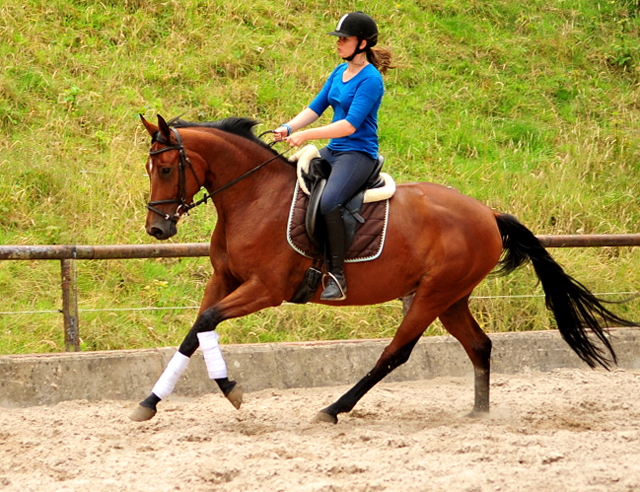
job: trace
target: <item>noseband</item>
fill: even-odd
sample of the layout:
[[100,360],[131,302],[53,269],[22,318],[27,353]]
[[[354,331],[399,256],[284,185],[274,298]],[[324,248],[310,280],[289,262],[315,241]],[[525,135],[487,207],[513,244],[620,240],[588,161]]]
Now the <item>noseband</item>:
[[[182,213],[187,213],[192,209],[204,203],[215,195],[237,183],[276,159],[283,156],[290,148],[255,167],[229,183],[206,195],[201,199],[196,202],[189,204],[186,198],[186,169],[188,165],[195,179],[199,190],[203,187],[199,180],[192,164],[186,153],[179,133],[175,128],[171,128],[176,138],[177,144],[172,144],[156,139],[159,143],[166,145],[166,147],[156,150],[150,150],[148,155],[152,156],[173,150],[178,150],[180,158],[179,163],[179,178],[178,193],[176,198],[148,202],[147,209],[161,216],[166,220],[177,223]],[[169,203],[177,203],[178,207],[173,215],[163,212],[154,206]]]

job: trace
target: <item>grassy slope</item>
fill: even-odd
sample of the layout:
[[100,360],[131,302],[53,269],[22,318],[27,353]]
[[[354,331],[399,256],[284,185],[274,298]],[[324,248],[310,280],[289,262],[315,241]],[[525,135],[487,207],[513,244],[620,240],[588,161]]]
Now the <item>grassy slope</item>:
[[[107,244],[153,242],[143,231],[148,184],[143,165],[149,140],[138,121],[138,112],[151,119],[159,112],[168,117],[184,113],[193,120],[212,120],[231,115],[251,116],[263,122],[261,129],[271,128],[294,115],[308,103],[337,62],[331,39],[324,35],[344,11],[364,8],[380,22],[382,44],[392,47],[400,66],[386,77],[387,92],[381,113],[381,147],[387,158],[386,169],[399,181],[428,180],[448,184],[495,207],[514,214],[538,234],[636,232],[639,217],[637,177],[640,165],[640,48],[638,0],[560,0],[556,1],[460,0],[400,2],[274,1],[103,1],[3,1],[0,12],[0,244]],[[197,305],[210,270],[206,259],[82,262],[78,265],[80,309]],[[319,307],[284,306],[221,326],[227,342],[390,336],[400,317],[399,303],[380,307],[332,311]],[[193,310],[81,313],[81,332],[84,349],[130,348],[178,343],[193,319]],[[560,262],[597,292],[638,291],[640,254],[629,248],[553,251]],[[0,262],[1,311],[57,309],[60,305],[58,262]],[[60,350],[62,345],[61,315],[0,316],[0,353]],[[478,300],[474,303],[486,330],[545,328],[550,323],[539,299]],[[477,295],[540,294],[530,269],[524,269],[507,279],[490,279],[479,287]],[[215,222],[214,208],[201,208],[183,223],[175,242],[206,241]],[[638,303],[623,307],[624,314],[640,319]]]

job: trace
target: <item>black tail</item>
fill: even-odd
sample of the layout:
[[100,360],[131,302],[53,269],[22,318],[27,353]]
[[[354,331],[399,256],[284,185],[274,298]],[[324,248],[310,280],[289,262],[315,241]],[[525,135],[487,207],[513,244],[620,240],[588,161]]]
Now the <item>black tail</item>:
[[[582,284],[564,272],[562,268],[545,249],[535,235],[514,217],[506,214],[497,214],[496,219],[502,237],[505,253],[499,264],[497,273],[507,275],[527,261],[531,261],[545,293],[547,309],[552,310],[562,337],[583,361],[593,368],[598,364],[608,369],[611,363],[618,362],[615,353],[607,337],[607,330],[600,324],[622,326],[637,326],[637,324],[619,317],[603,306],[603,301],[595,296]],[[595,344],[589,335],[590,331],[602,344]]]

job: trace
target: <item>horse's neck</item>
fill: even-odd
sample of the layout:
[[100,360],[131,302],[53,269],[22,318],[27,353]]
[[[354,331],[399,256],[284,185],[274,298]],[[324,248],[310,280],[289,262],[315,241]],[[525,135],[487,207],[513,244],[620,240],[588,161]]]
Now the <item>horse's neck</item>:
[[[206,182],[205,186],[210,194],[214,194],[213,200],[218,210],[226,216],[234,215],[248,208],[263,208],[269,205],[275,210],[274,201],[279,201],[283,195],[292,195],[295,184],[295,168],[282,162],[283,158],[277,157],[270,151],[257,144],[236,135],[219,132],[214,134],[216,141],[209,144],[206,159],[211,179]],[[245,174],[264,164],[264,166],[221,191],[217,191],[233,182]]]

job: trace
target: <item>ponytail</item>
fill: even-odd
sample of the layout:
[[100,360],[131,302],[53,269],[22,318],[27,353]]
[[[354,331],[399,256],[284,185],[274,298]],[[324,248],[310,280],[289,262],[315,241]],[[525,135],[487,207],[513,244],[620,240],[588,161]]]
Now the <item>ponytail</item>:
[[366,49],[366,57],[369,63],[371,63],[382,75],[386,74],[387,70],[390,69],[396,68],[396,66],[392,64],[392,54],[390,49],[383,47],[374,46],[374,47]]

